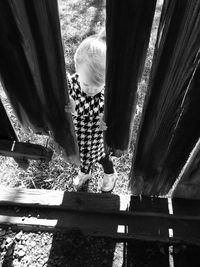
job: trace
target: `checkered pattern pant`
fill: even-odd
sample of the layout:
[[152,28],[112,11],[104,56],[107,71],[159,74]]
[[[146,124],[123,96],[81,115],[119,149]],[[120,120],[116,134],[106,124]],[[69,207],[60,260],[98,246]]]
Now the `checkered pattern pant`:
[[113,167],[111,167],[112,163],[109,157],[105,155],[104,151],[103,136],[103,131],[99,130],[100,117],[103,113],[104,105],[104,90],[92,97],[87,95],[84,91],[81,90],[77,74],[68,77],[69,81],[69,94],[73,99],[75,103],[75,112],[73,115],[73,120],[75,128],[79,150],[80,157],[81,163],[81,169],[84,173],[88,173],[90,170],[92,165],[96,162],[100,162],[105,170],[106,172],[110,172]]

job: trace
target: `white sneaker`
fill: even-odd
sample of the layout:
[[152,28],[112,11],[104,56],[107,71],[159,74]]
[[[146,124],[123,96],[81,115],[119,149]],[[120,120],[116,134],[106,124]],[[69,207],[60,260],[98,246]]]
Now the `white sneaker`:
[[110,174],[106,174],[104,173],[103,183],[101,189],[104,192],[109,192],[113,190],[117,179],[118,177],[116,170],[114,173]]
[[79,171],[77,176],[73,179],[73,185],[77,188],[78,188],[82,187],[84,183],[86,183],[90,178],[91,180],[91,173],[87,174],[83,173],[84,172]]

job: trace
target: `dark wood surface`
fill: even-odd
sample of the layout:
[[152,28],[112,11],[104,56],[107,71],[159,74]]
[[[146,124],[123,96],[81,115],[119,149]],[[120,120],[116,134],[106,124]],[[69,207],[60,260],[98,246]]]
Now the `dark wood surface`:
[[135,197],[126,195],[100,194],[77,192],[65,192],[61,191],[12,188],[5,188],[0,191],[0,223],[1,227],[9,226],[14,229],[20,229],[30,231],[69,231],[75,229],[80,229],[83,233],[95,236],[103,236],[112,237],[121,240],[134,240],[157,241],[171,244],[182,243],[200,245],[200,201],[194,200],[172,199],[141,197]]
[[175,197],[198,199],[200,199],[200,163],[200,140],[198,140],[198,141],[191,153],[189,158],[186,163],[179,177],[177,182],[172,190],[172,196]]
[[[0,126],[1,124],[0,131],[0,141],[1,139],[6,140],[10,140],[10,142],[17,141],[18,141],[18,137],[16,132],[12,125],[12,124],[8,116],[5,108],[1,100],[0,101]],[[14,158],[14,159],[20,167],[25,169],[28,168],[29,164],[29,162],[27,159],[23,158]]]
[[196,26],[200,24],[200,12],[199,14],[200,2],[195,0],[189,1],[176,0],[172,1],[165,0],[161,22],[159,29],[154,59],[152,63],[151,75],[147,94],[143,111],[142,124],[138,135],[136,155],[132,165],[131,175],[132,193],[137,195],[141,194],[146,195],[166,195],[169,191],[179,175],[198,139],[200,134],[200,118],[198,115],[200,111],[200,96],[199,92],[200,76],[199,60],[200,56],[199,52],[200,40],[198,37],[200,33],[200,28]]
[[133,123],[133,119],[137,97],[137,85],[141,78],[144,66],[151,30],[156,3],[156,0],[134,0],[136,1],[129,0],[125,1],[117,0],[113,1],[109,0],[106,3],[106,30],[107,52],[107,66],[106,79],[105,102],[105,121],[108,127],[107,131],[105,133],[105,143],[108,149],[112,150],[117,155],[127,151],[132,135]]
[[68,87],[66,78],[65,63],[61,35],[60,24],[57,1],[46,0],[44,1],[14,1],[8,1],[0,2],[0,26],[1,30],[0,35],[1,40],[0,59],[0,70],[2,83],[4,86],[5,92],[20,123],[24,126],[30,127],[34,132],[52,136],[67,161],[79,164],[79,155],[77,142],[73,124],[71,114],[65,112],[64,107],[69,100],[68,93]]
[[24,158],[37,160],[41,160],[41,159],[49,161],[51,160],[53,153],[54,152],[50,149],[40,145],[36,144],[19,142],[15,141],[7,140],[0,140],[0,155],[5,156],[17,158]]

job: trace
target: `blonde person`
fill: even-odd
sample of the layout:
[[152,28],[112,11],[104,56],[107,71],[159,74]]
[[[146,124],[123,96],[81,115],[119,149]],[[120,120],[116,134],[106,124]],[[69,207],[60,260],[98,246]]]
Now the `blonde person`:
[[97,35],[93,35],[82,41],[77,50],[74,57],[76,73],[69,77],[68,76],[69,85],[70,104],[66,108],[66,113],[71,111],[75,127],[78,142],[81,161],[81,166],[78,175],[73,181],[73,182],[77,189],[81,188],[84,183],[91,179],[91,168],[93,164],[97,162],[102,165],[104,172],[103,181],[101,189],[104,192],[109,192],[113,190],[117,178],[117,174],[113,166],[113,163],[110,155],[105,155],[104,150],[103,137],[103,133],[107,128],[106,124],[102,121],[104,106],[105,69],[106,63],[106,40],[105,31],[103,30]]

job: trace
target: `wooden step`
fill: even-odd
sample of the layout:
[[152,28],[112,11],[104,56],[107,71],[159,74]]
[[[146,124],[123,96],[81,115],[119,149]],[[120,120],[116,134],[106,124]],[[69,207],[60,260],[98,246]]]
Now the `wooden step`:
[[93,236],[105,236],[114,238],[120,240],[133,240],[156,241],[172,244],[181,243],[200,245],[200,201],[196,200],[175,199],[165,198],[137,197],[126,195],[100,194],[77,192],[69,192],[50,190],[11,188],[4,188],[0,190],[0,227],[10,227],[14,230],[35,231],[48,231],[52,232],[59,231],[63,232],[78,229],[84,233]]

